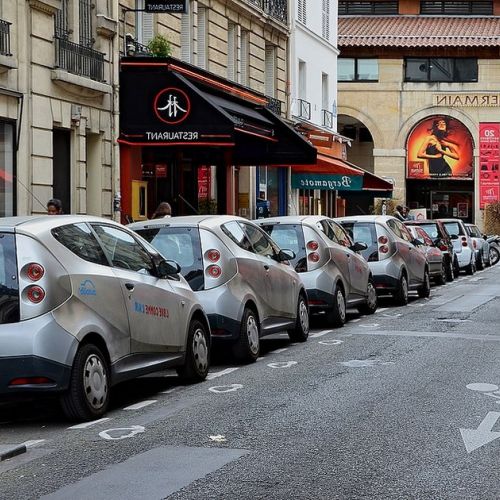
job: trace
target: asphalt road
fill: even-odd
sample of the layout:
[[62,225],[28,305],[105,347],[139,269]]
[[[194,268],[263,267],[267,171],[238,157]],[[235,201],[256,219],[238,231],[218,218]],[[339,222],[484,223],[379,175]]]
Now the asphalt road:
[[63,420],[54,401],[0,405],[0,446],[26,444],[28,452],[0,463],[0,499],[172,499],[178,500],[217,499],[500,499],[500,410],[500,265],[433,290],[430,300],[413,297],[408,307],[392,307],[387,300],[374,316],[350,315],[351,321],[344,328],[333,330],[322,328],[319,319],[306,344],[290,344],[285,335],[263,340],[263,355],[256,364],[237,367],[218,360],[212,368],[209,381],[193,386],[180,386],[172,373],[145,378],[117,387],[107,419],[75,428]]

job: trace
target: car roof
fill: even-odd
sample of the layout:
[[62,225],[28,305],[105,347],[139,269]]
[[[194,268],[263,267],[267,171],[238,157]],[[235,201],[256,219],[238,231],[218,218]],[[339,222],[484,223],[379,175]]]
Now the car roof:
[[326,219],[332,219],[331,217],[319,215],[290,215],[288,216],[281,216],[262,219],[255,220],[253,221],[259,224],[277,224],[281,223],[294,224],[300,224],[305,223],[314,224],[319,221]]
[[378,222],[385,223],[389,220],[397,219],[395,217],[388,215],[360,215],[356,216],[347,216],[343,217],[335,218],[336,221],[341,222]]
[[184,227],[188,226],[193,227],[200,226],[208,228],[212,228],[231,221],[238,220],[238,221],[251,222],[247,219],[238,216],[226,215],[195,215],[191,216],[183,216],[167,217],[135,222],[128,225],[127,227],[133,230],[165,226],[174,227]]
[[425,219],[420,219],[418,220],[408,220],[404,221],[405,224],[412,225],[427,224],[431,223],[433,224],[437,224],[439,220]]

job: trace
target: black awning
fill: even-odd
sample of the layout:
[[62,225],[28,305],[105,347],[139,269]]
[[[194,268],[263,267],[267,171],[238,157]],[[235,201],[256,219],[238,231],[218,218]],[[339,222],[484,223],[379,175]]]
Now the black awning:
[[290,127],[279,117],[264,107],[266,100],[264,96],[193,67],[172,59],[160,60],[156,58],[126,58],[121,61],[120,83],[120,143],[140,146],[199,147],[227,148],[230,153],[231,162],[236,165],[269,165],[310,164],[316,162],[316,149],[303,137]]

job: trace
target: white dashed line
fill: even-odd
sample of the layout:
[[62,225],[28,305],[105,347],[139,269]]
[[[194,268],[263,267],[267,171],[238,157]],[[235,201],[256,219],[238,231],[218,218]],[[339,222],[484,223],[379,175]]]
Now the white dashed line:
[[309,335],[310,338],[315,338],[323,336],[329,333],[332,333],[332,330],[323,330]]
[[356,319],[352,319],[348,322],[350,323],[353,323],[361,321],[361,318],[354,318]]
[[231,368],[228,368],[224,370],[217,372],[211,373],[205,378],[208,380],[212,380],[214,379],[233,372],[239,369],[239,367],[235,367]]
[[70,429],[84,429],[103,422],[110,420],[108,417],[80,424],[78,424],[67,428]]
[[387,310],[390,309],[386,307],[384,308],[378,308],[375,312],[375,313],[379,313]]
[[288,348],[279,348],[281,349],[277,349],[271,352],[274,354],[278,354],[284,352],[288,350]]
[[148,401],[143,401],[129,406],[122,409],[125,410],[137,410],[145,407],[157,402],[157,400],[146,400]]
[[176,387],[169,389],[165,391],[162,391],[159,393],[164,394],[171,394],[180,390],[182,388],[180,387]]

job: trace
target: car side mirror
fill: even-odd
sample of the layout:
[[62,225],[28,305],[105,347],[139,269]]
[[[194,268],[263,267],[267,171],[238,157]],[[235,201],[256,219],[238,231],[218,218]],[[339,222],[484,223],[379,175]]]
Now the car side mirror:
[[170,260],[162,260],[158,265],[159,278],[165,278],[177,275],[181,272],[181,268],[177,262]]
[[412,242],[414,246],[420,246],[424,245],[424,242],[421,240],[417,238],[414,238]]
[[454,234],[452,234],[451,237],[452,240],[456,240],[458,239],[458,235]]
[[296,256],[295,252],[291,250],[287,249],[280,249],[279,253],[277,255],[277,261],[280,262],[288,261],[293,260]]
[[359,252],[367,249],[368,247],[366,243],[362,242],[355,242],[350,248],[351,250],[355,252]]

